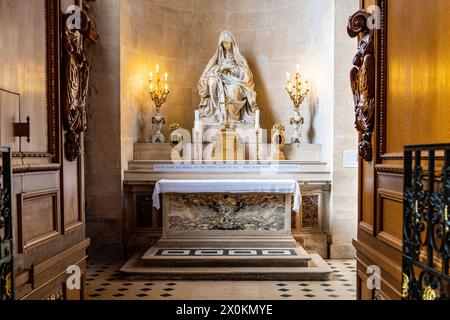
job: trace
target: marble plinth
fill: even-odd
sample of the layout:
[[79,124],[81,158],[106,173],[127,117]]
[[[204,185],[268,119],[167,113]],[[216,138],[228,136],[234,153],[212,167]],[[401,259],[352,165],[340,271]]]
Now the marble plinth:
[[246,194],[215,194],[211,193],[203,194],[165,194],[163,196],[163,225],[162,236],[157,245],[161,248],[218,248],[235,247],[240,248],[244,247],[263,248],[296,248],[296,242],[291,233],[291,194],[268,194],[260,193]]

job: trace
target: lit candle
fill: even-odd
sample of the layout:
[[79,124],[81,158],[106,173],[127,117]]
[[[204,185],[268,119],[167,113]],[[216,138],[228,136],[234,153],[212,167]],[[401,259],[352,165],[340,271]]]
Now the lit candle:
[[290,79],[290,75],[291,74],[287,73],[287,80],[289,83]]
[[153,79],[153,73],[151,72],[150,71],[149,76],[150,81],[154,80]]
[[255,130],[259,130],[260,128],[260,111],[259,109],[255,111]]
[[195,119],[194,128],[195,130],[199,130],[200,126],[200,119],[199,110],[195,110]]
[[287,87],[288,92],[290,93],[292,88],[291,82],[289,80]]
[[150,84],[150,92],[153,92],[153,84]]
[[168,80],[168,74],[166,71],[165,76],[165,82],[169,81]]
[[159,74],[159,66],[157,63],[156,68],[156,74]]
[[298,65],[297,63],[296,70],[298,74],[300,70],[300,68],[299,63]]
[[165,84],[165,91],[167,94],[169,90],[168,89],[168,84]]

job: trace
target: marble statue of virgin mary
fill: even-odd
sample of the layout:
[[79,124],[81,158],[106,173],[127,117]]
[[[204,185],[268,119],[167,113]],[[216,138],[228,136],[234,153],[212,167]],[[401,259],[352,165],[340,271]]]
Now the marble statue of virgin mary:
[[236,122],[247,123],[251,121],[251,116],[257,108],[256,99],[256,93],[254,89],[253,75],[249,67],[246,59],[240,52],[235,39],[231,32],[227,31],[223,31],[220,36],[216,52],[209,62],[202,75],[198,85],[201,101],[199,107],[201,118],[211,118],[214,123],[218,122],[223,123],[225,118],[225,98],[227,98],[228,104],[228,112],[229,120]]

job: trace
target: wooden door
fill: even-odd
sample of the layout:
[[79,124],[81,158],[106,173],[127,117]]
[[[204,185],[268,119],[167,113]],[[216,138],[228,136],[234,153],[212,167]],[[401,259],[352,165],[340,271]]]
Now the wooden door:
[[[85,237],[84,208],[83,135],[81,131],[77,139],[82,151],[74,158],[67,155],[67,136],[68,129],[64,105],[66,97],[64,88],[68,86],[64,70],[65,62],[64,42],[65,28],[62,22],[66,6],[75,2],[63,0],[63,6],[60,0],[1,0],[0,5],[0,42],[3,46],[0,55],[0,144],[10,146],[13,150],[13,208],[16,299],[50,299],[81,298],[82,288],[74,291],[66,290],[65,281],[68,277],[66,270],[69,266],[78,265],[83,275],[85,268],[86,250],[90,241]],[[15,124],[21,123],[25,127],[29,116],[29,137],[18,136],[14,129]]]
[[[362,0],[360,10],[349,24],[349,35],[358,40],[359,47],[351,77],[353,89],[356,94],[356,111],[360,135],[359,196],[359,219],[358,236],[354,243],[357,250],[358,282],[358,299],[401,299],[401,264],[402,244],[403,188],[403,149],[405,145],[450,142],[450,42],[446,39],[450,24],[447,16],[450,11],[450,2],[446,0]],[[371,266],[379,267],[381,274],[381,288],[367,286]],[[376,15],[374,21],[367,11]]]

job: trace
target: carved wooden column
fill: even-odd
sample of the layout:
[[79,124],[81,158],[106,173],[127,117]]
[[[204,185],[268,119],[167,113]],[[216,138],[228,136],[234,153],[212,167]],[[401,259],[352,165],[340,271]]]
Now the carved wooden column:
[[95,24],[88,15],[85,10],[81,10],[81,27],[78,28],[70,23],[73,22],[73,14],[78,14],[75,12],[67,14],[64,19],[63,50],[63,116],[65,129],[67,130],[65,138],[65,152],[66,158],[70,161],[75,161],[81,155],[81,134],[86,131],[87,127],[86,104],[86,100],[89,83],[90,65],[88,59],[87,50],[90,44],[95,43],[98,37],[96,31]]
[[353,94],[356,119],[355,123],[357,131],[361,133],[361,137],[359,145],[359,154],[365,161],[372,161],[373,155],[372,141],[375,119],[375,68],[374,45],[374,30],[368,27],[368,20],[372,14],[365,10],[360,10],[350,17],[348,22],[347,31],[350,37],[354,38],[358,37],[358,47],[357,52],[353,60],[353,67],[350,73],[351,86]]

